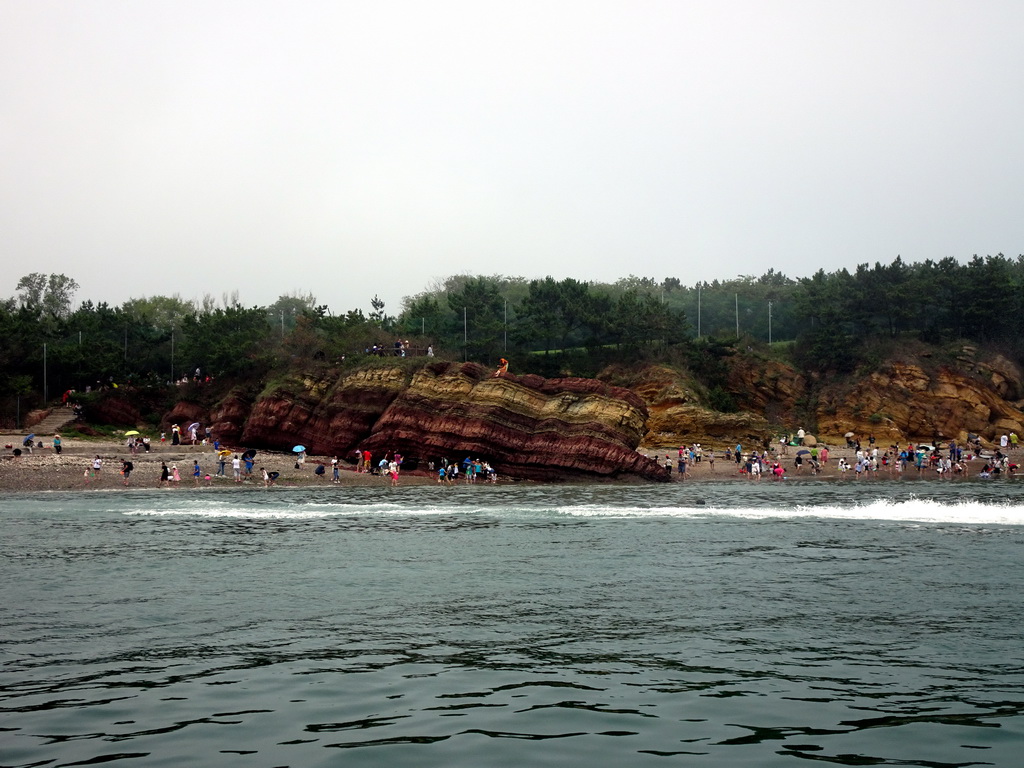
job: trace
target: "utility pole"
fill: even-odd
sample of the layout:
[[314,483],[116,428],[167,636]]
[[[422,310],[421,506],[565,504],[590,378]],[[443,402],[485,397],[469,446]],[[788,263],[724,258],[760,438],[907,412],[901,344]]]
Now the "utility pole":
[[739,324],[738,301],[738,293],[735,293],[735,314],[736,332],[736,336],[738,339],[740,334],[739,329]]
[[43,393],[44,407],[48,400],[47,371],[47,345],[45,342],[43,345]]
[[772,342],[772,303],[769,299],[768,306],[768,342],[770,346]]
[[701,337],[701,285],[699,282],[697,285],[697,338],[700,339]]

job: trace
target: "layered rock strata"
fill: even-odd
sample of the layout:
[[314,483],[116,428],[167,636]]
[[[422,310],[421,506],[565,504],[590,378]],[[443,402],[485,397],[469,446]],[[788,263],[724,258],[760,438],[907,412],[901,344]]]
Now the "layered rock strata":
[[214,432],[224,440],[247,446],[289,450],[295,445],[305,445],[309,453],[349,457],[357,448],[371,451],[376,458],[394,450],[413,460],[478,458],[490,462],[501,475],[538,480],[613,479],[667,480],[664,469],[635,450],[646,430],[647,408],[633,392],[586,378],[545,379],[538,376],[495,375],[478,364],[434,363],[412,373],[400,368],[367,368],[335,379],[329,376],[294,378],[269,389],[250,403],[237,394],[228,397],[209,415]]

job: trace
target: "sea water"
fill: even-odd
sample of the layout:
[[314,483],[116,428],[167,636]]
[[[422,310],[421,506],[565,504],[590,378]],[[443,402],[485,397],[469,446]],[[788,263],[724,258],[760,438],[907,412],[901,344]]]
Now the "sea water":
[[808,482],[615,485],[134,490],[0,496],[0,766],[254,766],[770,766],[783,765],[1018,766],[1024,764],[1024,485],[1016,482]]

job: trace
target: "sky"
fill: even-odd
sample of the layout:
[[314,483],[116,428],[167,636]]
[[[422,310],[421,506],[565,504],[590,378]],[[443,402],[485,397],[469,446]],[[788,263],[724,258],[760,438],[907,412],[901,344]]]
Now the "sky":
[[142,296],[236,297],[245,306],[271,304],[282,294],[309,293],[336,312],[369,308],[375,294],[397,315],[403,298],[427,290],[451,274],[479,274],[610,282],[626,277],[678,278],[685,285],[776,270],[795,278],[868,263],[1024,252],[1024,1],[545,0],[541,2],[345,0],[184,2],[0,0],[0,297],[14,296],[21,275],[63,273],[80,283],[77,299],[118,304]]

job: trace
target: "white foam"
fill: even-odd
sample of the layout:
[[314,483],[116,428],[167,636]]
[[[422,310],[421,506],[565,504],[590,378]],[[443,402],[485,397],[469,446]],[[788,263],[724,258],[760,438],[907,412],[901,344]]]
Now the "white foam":
[[694,519],[735,518],[763,520],[808,518],[846,520],[869,520],[939,524],[985,525],[1024,525],[1024,507],[1000,500],[955,500],[948,502],[912,497],[900,500],[879,499],[821,504],[785,505],[775,502],[752,507],[750,501],[733,507],[710,500],[707,505],[574,504],[538,504],[536,499],[507,504],[438,504],[432,500],[391,502],[374,500],[341,502],[310,499],[291,501],[282,497],[268,497],[241,503],[235,499],[161,499],[166,506],[138,507],[123,513],[134,516],[280,520],[295,520],[366,516],[387,517],[471,516],[482,515],[496,518],[537,519],[557,517],[623,519],[652,518],[689,518]]
[[161,509],[141,508],[125,511],[124,514],[134,516],[207,518],[266,519],[294,520],[360,516],[394,516],[398,517],[488,513],[497,513],[495,509],[410,508],[404,506],[384,504],[302,504],[285,507],[272,507],[224,505],[189,507],[185,506]]
[[610,517],[633,518],[652,517],[708,518],[723,517],[758,519],[797,519],[804,518],[964,524],[973,525],[1024,525],[1024,506],[973,501],[966,501],[949,504],[917,498],[903,501],[877,500],[862,504],[848,505],[773,507],[665,507],[563,506],[555,510],[560,514],[582,517]]

